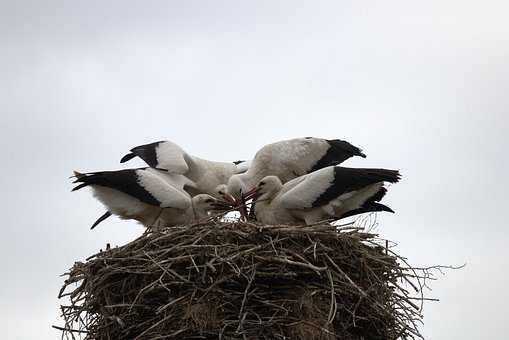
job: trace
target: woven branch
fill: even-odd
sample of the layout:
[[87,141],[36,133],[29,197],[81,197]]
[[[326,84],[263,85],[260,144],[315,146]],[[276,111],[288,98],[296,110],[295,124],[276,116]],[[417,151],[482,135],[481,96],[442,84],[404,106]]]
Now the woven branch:
[[77,262],[70,271],[60,293],[60,297],[68,297],[70,304],[61,307],[66,326],[58,328],[66,339],[318,339],[410,339],[421,338],[418,328],[422,318],[421,313],[425,280],[433,278],[428,269],[413,269],[374,234],[346,228],[340,231],[329,225],[297,226],[267,226],[238,222],[226,223],[210,222],[146,233],[137,239],[123,246],[106,250],[92,256],[85,262]]

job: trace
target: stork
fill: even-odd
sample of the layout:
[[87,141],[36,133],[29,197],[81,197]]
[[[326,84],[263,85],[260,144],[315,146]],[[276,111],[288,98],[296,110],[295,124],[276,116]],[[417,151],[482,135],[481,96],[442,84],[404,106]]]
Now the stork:
[[394,212],[390,208],[378,202],[382,199],[387,190],[384,186],[384,182],[395,183],[399,181],[400,175],[397,170],[357,168],[349,168],[337,166],[329,166],[292,180],[284,184],[277,176],[268,176],[263,178],[254,189],[247,193],[246,199],[255,198],[255,212],[257,220],[266,224],[277,224],[300,223],[311,224],[321,221],[332,219],[338,219],[365,212],[378,211]]
[[366,157],[359,148],[347,142],[338,139],[332,140],[310,137],[304,137],[281,141],[266,145],[257,152],[249,168],[245,173],[233,175],[228,181],[227,188],[228,193],[238,199],[245,193],[253,188],[263,177],[271,175],[277,176],[284,183],[298,177],[322,168],[327,166],[339,164],[351,157],[355,156]]
[[223,162],[209,161],[189,154],[178,145],[170,141],[159,141],[152,143],[138,146],[131,149],[130,152],[123,157],[120,162],[124,163],[136,157],[140,158],[150,167],[165,171],[171,174],[179,174],[184,176],[190,180],[185,189],[192,196],[202,193],[205,193],[213,195],[217,186],[221,184],[226,184],[231,176],[235,174],[246,172],[250,165],[250,161]]
[[103,215],[92,225],[92,229],[104,220],[113,214],[118,216],[122,219],[133,219],[148,227],[157,227],[179,225],[188,223],[205,218],[210,211],[226,208],[224,203],[207,194],[200,194],[192,197],[182,189],[186,180],[174,175],[168,174],[150,168],[141,168],[115,171],[103,171],[83,174],[75,171],[76,181],[73,183],[81,183],[71,190],[75,191],[88,186],[92,189],[94,196],[107,208],[107,212]]

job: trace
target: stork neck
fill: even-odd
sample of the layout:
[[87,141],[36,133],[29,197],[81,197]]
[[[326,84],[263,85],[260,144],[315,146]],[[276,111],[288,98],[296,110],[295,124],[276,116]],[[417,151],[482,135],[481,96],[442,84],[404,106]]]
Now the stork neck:
[[261,202],[265,202],[268,204],[270,204],[274,198],[275,198],[279,191],[280,190],[272,190],[272,191],[264,193],[265,194],[260,195],[259,199]]
[[254,206],[256,216],[259,221],[272,221],[274,218],[274,213],[272,204],[272,200],[270,200],[266,198],[260,197],[256,202]]

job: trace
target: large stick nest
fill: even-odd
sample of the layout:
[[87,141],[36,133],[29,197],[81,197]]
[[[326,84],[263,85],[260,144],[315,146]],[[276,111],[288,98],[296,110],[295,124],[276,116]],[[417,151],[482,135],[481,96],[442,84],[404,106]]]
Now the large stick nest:
[[146,233],[126,245],[100,252],[83,262],[77,262],[70,271],[59,296],[68,296],[69,304],[61,307],[66,327],[58,327],[66,338],[103,339],[366,339],[412,339],[420,337],[416,323],[421,320],[420,307],[412,301],[422,302],[421,279],[428,277],[427,272],[418,274],[373,234],[353,229],[338,230],[330,225],[298,226],[267,226],[244,223],[225,223],[210,222]]

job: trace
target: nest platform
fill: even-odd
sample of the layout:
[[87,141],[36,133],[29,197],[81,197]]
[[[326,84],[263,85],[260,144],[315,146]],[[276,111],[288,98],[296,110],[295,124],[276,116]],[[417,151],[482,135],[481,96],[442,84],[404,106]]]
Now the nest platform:
[[61,307],[65,325],[59,328],[63,338],[74,339],[285,339],[343,339],[347,340],[404,339],[421,338],[417,327],[421,319],[422,286],[419,279],[424,278],[413,269],[375,234],[347,227],[337,229],[328,224],[308,226],[268,226],[249,223],[210,222],[171,228],[156,232],[149,231],[126,245],[101,251],[82,262],[76,262],[68,273],[59,296],[69,302]]

